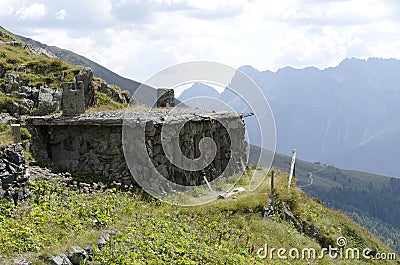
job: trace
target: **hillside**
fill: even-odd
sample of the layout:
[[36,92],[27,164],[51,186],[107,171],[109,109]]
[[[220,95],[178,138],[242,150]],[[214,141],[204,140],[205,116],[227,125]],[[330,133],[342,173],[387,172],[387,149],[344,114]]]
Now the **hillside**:
[[[46,180],[39,178],[32,182],[34,196],[26,202],[16,207],[4,201],[0,205],[0,254],[3,263],[15,257],[40,264],[52,256],[70,252],[76,245],[86,248],[91,245],[95,251],[90,255],[92,260],[101,264],[144,264],[165,262],[169,264],[260,264],[274,262],[282,262],[276,254],[261,258],[256,253],[264,254],[259,249],[266,246],[287,249],[296,248],[301,252],[303,248],[311,248],[320,253],[322,247],[337,246],[336,239],[341,236],[347,239],[343,254],[349,248],[371,248],[371,254],[393,252],[368,232],[343,214],[326,208],[318,200],[310,199],[299,189],[294,187],[288,193],[287,184],[287,175],[276,171],[275,216],[262,217],[262,211],[267,205],[269,193],[269,176],[257,191],[241,193],[234,197],[191,208],[167,205],[134,191],[121,191],[117,189],[98,189],[96,183],[84,189],[71,185],[73,180],[60,176],[51,177]],[[331,259],[326,252],[323,258],[306,258],[310,264],[337,264],[339,258]],[[340,258],[341,264],[379,264],[379,261],[364,259],[361,254],[360,260]],[[304,264],[305,260],[288,257],[291,264]],[[107,240],[97,241],[103,232],[108,231]],[[245,186],[249,179],[243,178],[239,184]],[[96,250],[98,246],[102,242],[100,251]]]
[[[275,216],[265,216],[269,193],[269,177],[256,191],[239,194],[227,199],[192,208],[173,206],[155,200],[143,192],[132,187],[111,184],[107,186],[97,180],[101,177],[77,173],[71,176],[68,172],[56,174],[38,166],[29,152],[29,141],[32,136],[26,128],[21,129],[22,145],[2,150],[12,142],[9,123],[16,121],[23,123],[27,115],[59,114],[63,84],[83,87],[90,97],[85,98],[86,111],[93,111],[125,108],[130,95],[114,85],[108,85],[100,78],[94,77],[91,69],[73,65],[53,56],[49,51],[23,42],[19,37],[0,28],[0,109],[4,112],[0,117],[0,255],[0,264],[15,264],[15,260],[28,260],[36,264],[42,264],[50,259],[62,259],[65,252],[71,260],[84,256],[95,264],[146,264],[150,263],[199,264],[254,264],[269,263],[269,258],[260,259],[256,254],[266,245],[276,248],[314,248],[318,253],[329,246],[336,247],[338,238],[345,237],[347,241],[345,248],[371,249],[370,255],[386,254],[392,256],[393,251],[345,215],[322,205],[319,199],[311,199],[300,189],[293,187],[288,192],[286,170],[286,158],[282,157],[282,171],[276,170]],[[306,183],[300,175],[322,167],[304,162],[304,169],[298,169],[298,183]],[[380,220],[369,218],[354,211],[352,216],[376,227]],[[336,264],[337,262],[326,255],[322,260],[308,258],[311,264]],[[341,260],[344,264],[375,264],[379,262],[361,257],[361,261]],[[343,190],[348,177],[338,173],[335,180]],[[330,192],[331,183],[318,185],[317,191]],[[388,224],[397,218],[394,210],[392,216],[385,212]],[[236,185],[246,187],[249,180],[245,177]],[[304,264],[304,260],[291,259],[290,264]],[[382,179],[379,192],[384,191],[387,183]],[[389,196],[379,200],[377,206],[388,201]],[[326,183],[324,175],[314,183]],[[276,253],[271,262],[281,263]],[[355,202],[355,209],[368,210]],[[186,194],[176,194],[177,200],[185,198]],[[365,177],[359,184],[360,188],[366,186]],[[76,248],[72,250],[77,245],[85,249]],[[267,174],[259,170],[258,174]],[[335,173],[329,172],[328,177]],[[81,263],[75,260],[73,264]]]
[[18,36],[21,40],[34,46],[47,50],[55,55],[55,56],[72,65],[84,66],[89,67],[93,70],[93,74],[103,79],[110,84],[114,84],[120,87],[125,90],[127,90],[132,94],[141,83],[122,77],[117,74],[98,64],[82,56],[70,51],[53,46],[49,46],[45,44],[39,42],[22,36]]
[[[400,179],[387,177],[363,172],[341,169],[331,166],[308,162],[297,159],[296,168],[296,177],[297,181],[296,185],[302,189],[305,193],[312,197],[318,198],[326,205],[333,208],[341,210],[350,216],[359,223],[371,231],[399,253],[400,251],[400,225],[398,221],[400,217],[400,213],[397,206],[400,202]],[[277,153],[273,162],[273,166],[287,172],[289,171],[291,158],[287,156]],[[251,146],[250,160],[254,163],[254,159],[259,155],[259,148],[255,146]]]
[[48,51],[24,42],[17,36],[0,27],[0,109],[3,113],[7,113],[15,118],[20,118],[21,115],[42,115],[59,113],[62,99],[62,88],[63,84],[74,83],[75,85],[84,80],[84,89],[87,90],[86,107],[91,107],[92,110],[97,109],[119,109],[124,107],[130,98],[129,93],[123,91],[117,86],[113,86],[106,84],[104,80],[95,76],[90,68],[72,65],[56,57],[50,53]]

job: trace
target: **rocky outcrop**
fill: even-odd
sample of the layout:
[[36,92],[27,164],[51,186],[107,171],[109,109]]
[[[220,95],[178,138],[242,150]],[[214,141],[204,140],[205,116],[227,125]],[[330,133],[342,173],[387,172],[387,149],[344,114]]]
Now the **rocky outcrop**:
[[175,106],[175,102],[174,91],[173,89],[157,89],[157,101],[156,103],[157,107],[173,107]]
[[46,86],[40,86],[39,88],[27,86],[18,74],[13,73],[9,73],[4,75],[7,82],[3,92],[7,95],[17,98],[21,99],[20,104],[16,101],[11,102],[4,108],[7,112],[15,116],[21,115],[28,114],[36,108],[35,115],[44,115],[59,111],[60,107],[61,99],[61,90],[54,88],[49,88]]
[[88,107],[93,105],[96,104],[96,93],[94,87],[92,83],[93,79],[93,74],[92,69],[88,68],[89,67],[84,67],[75,77],[74,83],[75,82],[76,83],[76,87],[79,88],[83,88],[84,97],[85,101],[85,107]]
[[[37,115],[44,115],[58,111],[60,109],[60,105],[61,97],[62,95],[60,90],[54,88],[52,89],[41,87],[38,94],[37,107]],[[26,105],[31,106],[31,102],[26,102]]]
[[5,79],[7,80],[7,84],[5,87],[5,92],[6,94],[10,94],[15,91],[19,91],[20,88],[23,84],[24,86],[23,82],[18,74],[12,74],[10,73],[5,75]]
[[36,55],[49,57],[50,58],[58,58],[54,54],[47,50],[39,47],[34,46],[28,43],[21,43],[21,47],[22,45],[24,49],[29,51]]
[[[70,252],[64,253],[58,254],[60,255],[50,257],[46,262],[46,264],[53,265],[73,265],[88,264],[92,259],[94,254],[94,250],[92,246],[88,246],[85,248],[78,246],[74,246]],[[118,231],[116,230],[107,230],[103,231],[101,237],[98,239],[96,252],[99,252],[112,237],[115,236]]]
[[25,160],[23,154],[23,147],[19,144],[14,144],[4,150],[0,157],[0,198],[6,198],[12,200],[16,203],[21,200],[25,199],[30,194],[26,188],[26,183],[28,179],[25,173]]
[[120,89],[117,89],[112,86],[111,86],[106,83],[102,83],[101,82],[99,91],[106,94],[108,96],[115,101],[121,103],[126,103],[128,102],[124,95],[122,93]]

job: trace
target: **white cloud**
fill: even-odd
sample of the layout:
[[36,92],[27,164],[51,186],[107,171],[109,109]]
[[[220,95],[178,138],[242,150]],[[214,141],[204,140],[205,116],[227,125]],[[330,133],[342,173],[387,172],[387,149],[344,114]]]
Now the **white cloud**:
[[67,17],[68,13],[67,13],[66,9],[60,9],[60,10],[56,12],[55,17],[56,15],[56,19],[63,20]]
[[19,18],[17,19],[25,20],[36,19],[42,17],[46,14],[46,7],[44,4],[40,3],[32,3],[31,5],[24,7],[21,8],[16,11],[16,16]]
[[[247,1],[243,0],[227,1],[159,0],[146,1],[116,0],[81,0],[79,4],[49,0],[39,0],[34,4],[28,4],[27,0],[9,2],[9,7],[19,11],[12,16],[0,8],[0,20],[4,21],[8,29],[49,44],[72,50],[97,62],[122,75],[142,81],[169,65],[190,60],[213,60],[236,67],[249,64],[259,69],[276,70],[287,65],[301,67],[313,65],[321,68],[335,65],[346,57],[393,57],[400,58],[400,22],[398,14],[400,5],[391,0],[355,0],[339,1],[293,0],[283,1],[261,0]],[[21,19],[35,16],[42,16],[41,20],[25,22]],[[44,16],[48,13],[57,15]]]
[[14,8],[12,4],[13,0],[4,0],[0,2],[0,17],[12,14],[14,12]]

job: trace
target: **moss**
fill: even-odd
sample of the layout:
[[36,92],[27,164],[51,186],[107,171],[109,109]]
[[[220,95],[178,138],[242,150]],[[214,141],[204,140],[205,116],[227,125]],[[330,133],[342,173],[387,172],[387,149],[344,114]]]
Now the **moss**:
[[28,140],[32,138],[32,136],[28,130],[27,128],[23,127],[22,126],[20,130],[21,134],[21,139],[24,140]]

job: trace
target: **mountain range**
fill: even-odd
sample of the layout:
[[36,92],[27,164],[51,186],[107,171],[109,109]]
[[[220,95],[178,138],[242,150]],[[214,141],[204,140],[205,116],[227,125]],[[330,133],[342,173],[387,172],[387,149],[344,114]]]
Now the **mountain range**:
[[[353,58],[346,58],[337,66],[320,70],[314,67],[299,69],[288,67],[282,68],[275,72],[267,71],[260,71],[250,66],[242,66],[239,70],[253,79],[259,87],[269,102],[276,122],[277,138],[277,151],[281,153],[290,153],[291,149],[296,148],[300,157],[308,161],[318,161],[344,168],[360,170],[390,176],[399,177],[397,160],[399,156],[395,147],[400,147],[400,138],[395,136],[400,135],[400,118],[398,114],[398,103],[400,99],[400,61],[395,59],[386,59],[370,58],[366,60]],[[237,95],[227,88],[217,98],[240,112],[248,112],[252,109]],[[206,89],[198,84],[181,93],[181,101],[198,95],[215,97],[217,91],[210,87]],[[255,117],[247,119],[247,129],[250,136],[256,134]],[[207,104],[201,103],[191,107],[207,108]],[[253,145],[262,145],[254,136]],[[231,85],[236,81],[234,75]]]

